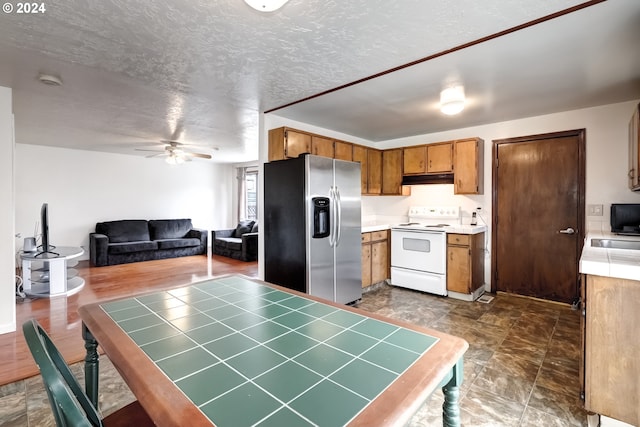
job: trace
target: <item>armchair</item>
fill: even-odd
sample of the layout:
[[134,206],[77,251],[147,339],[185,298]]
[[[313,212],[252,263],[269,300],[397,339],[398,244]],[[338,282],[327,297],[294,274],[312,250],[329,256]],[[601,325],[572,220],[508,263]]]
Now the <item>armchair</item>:
[[250,221],[241,221],[235,229],[212,230],[211,234],[212,240],[212,250],[214,254],[228,257],[244,261],[253,261],[257,260],[258,252],[258,222]]

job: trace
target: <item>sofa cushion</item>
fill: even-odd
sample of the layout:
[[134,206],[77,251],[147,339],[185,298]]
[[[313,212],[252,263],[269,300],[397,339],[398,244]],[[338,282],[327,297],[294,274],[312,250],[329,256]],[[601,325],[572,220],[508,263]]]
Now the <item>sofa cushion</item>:
[[243,234],[251,232],[253,226],[255,222],[256,221],[248,220],[243,220],[245,221],[240,221],[237,226],[234,233],[234,237],[240,238]]
[[108,251],[111,254],[122,254],[134,252],[138,252],[152,250],[157,250],[159,245],[154,241],[139,241],[135,242],[124,242],[109,244]]
[[171,239],[183,238],[187,236],[187,234],[192,228],[191,219],[170,219],[168,220],[149,220],[149,226],[150,234],[152,240]]
[[238,251],[242,249],[242,239],[240,238],[231,237],[225,238],[227,237],[223,238],[216,238],[215,243],[215,245],[217,245],[233,250],[238,250]]
[[253,225],[251,231],[251,233],[257,233],[259,231],[258,228],[258,222],[256,221]]
[[164,239],[156,240],[159,249],[169,249],[189,247],[196,247],[201,243],[199,239],[195,238],[184,238],[180,239]]
[[144,220],[118,220],[116,221],[100,222],[96,224],[96,233],[103,234],[109,237],[109,243],[136,242],[143,241],[147,241],[151,240],[149,233],[148,221]]

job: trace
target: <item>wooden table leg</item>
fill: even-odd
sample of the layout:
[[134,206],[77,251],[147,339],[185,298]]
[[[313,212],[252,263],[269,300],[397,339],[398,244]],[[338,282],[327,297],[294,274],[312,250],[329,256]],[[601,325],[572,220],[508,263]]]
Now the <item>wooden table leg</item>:
[[452,377],[442,388],[444,396],[443,411],[443,427],[460,427],[461,423],[460,417],[459,398],[459,388],[462,383],[463,377],[463,361],[461,358],[456,365],[452,369]]
[[84,323],[82,325],[82,335],[85,342],[86,355],[85,358],[85,390],[88,397],[96,409],[98,409],[98,393],[99,371],[99,358],[97,350],[98,343],[93,336]]

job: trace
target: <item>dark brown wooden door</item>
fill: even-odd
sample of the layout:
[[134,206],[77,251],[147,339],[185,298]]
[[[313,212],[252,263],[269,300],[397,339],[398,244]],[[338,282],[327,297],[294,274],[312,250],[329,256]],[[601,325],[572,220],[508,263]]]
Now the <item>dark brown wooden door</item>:
[[584,184],[585,152],[584,129],[557,133],[499,140],[494,140],[493,188],[493,252],[492,257],[493,289],[506,292],[571,303],[578,297],[578,265],[584,234]]

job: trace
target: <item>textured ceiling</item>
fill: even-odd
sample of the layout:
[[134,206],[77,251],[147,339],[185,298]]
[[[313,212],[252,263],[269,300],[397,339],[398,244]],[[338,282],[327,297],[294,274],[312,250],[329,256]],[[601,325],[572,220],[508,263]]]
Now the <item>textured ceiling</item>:
[[[317,0],[292,0],[276,13],[262,14],[248,7],[242,0],[193,1],[187,0],[159,1],[149,0],[67,1],[46,4],[47,12],[35,15],[4,14],[0,16],[0,85],[13,88],[17,142],[140,155],[135,149],[167,138],[220,149],[213,153],[216,161],[237,162],[257,159],[258,114],[371,75],[486,36],[581,3],[577,1],[500,0],[484,1],[406,0],[398,3],[380,0],[327,1]],[[406,82],[435,90],[450,76],[496,76],[511,88],[519,77],[499,74],[502,52],[523,52],[515,61],[527,58],[527,49],[541,49],[526,43],[537,38],[534,28],[525,38],[504,39],[503,44],[485,43],[494,50],[460,52],[447,63],[429,61],[420,72],[392,75],[363,84],[361,94],[342,91],[279,111],[275,113],[344,132],[373,141],[439,130],[445,127],[469,125],[462,116],[446,123],[438,116],[430,126],[408,125],[399,118],[418,115],[416,93],[407,97]],[[627,20],[639,24],[640,2],[633,0],[612,0],[588,9],[622,3]],[[634,51],[625,65],[635,77],[628,100],[638,96],[638,51]],[[39,71],[59,75],[65,83],[60,87],[48,87],[36,80]],[[340,110],[361,116],[340,121]],[[362,93],[379,94],[374,107]],[[521,99],[502,97],[500,101],[522,103]],[[554,66],[544,55],[537,63]],[[500,119],[489,114],[473,121]],[[477,90],[499,91],[499,84]],[[547,27],[541,34],[558,31],[558,27]],[[363,97],[359,106],[347,101]],[[544,39],[549,50],[554,40]],[[537,69],[529,69],[534,82]],[[599,27],[609,28],[605,19]]]

